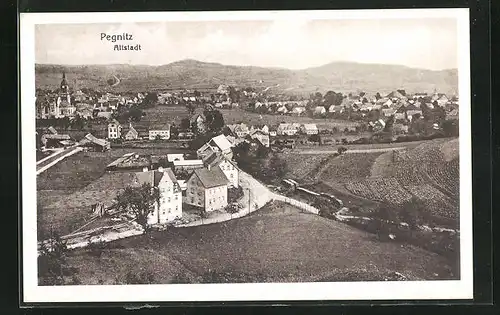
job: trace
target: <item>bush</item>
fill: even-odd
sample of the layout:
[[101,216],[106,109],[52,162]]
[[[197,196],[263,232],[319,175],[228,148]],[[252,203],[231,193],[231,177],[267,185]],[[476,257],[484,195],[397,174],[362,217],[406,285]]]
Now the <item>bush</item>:
[[233,203],[238,201],[244,195],[243,190],[244,189],[240,186],[238,187],[232,187],[228,189],[228,203]]
[[231,214],[233,214],[238,213],[241,209],[242,208],[241,205],[235,203],[231,203],[233,204],[230,204],[225,207],[225,211]]

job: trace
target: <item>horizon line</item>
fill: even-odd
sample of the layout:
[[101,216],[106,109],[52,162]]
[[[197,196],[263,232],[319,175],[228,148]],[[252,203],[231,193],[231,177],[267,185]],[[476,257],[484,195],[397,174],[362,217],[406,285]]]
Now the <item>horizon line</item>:
[[35,65],[56,66],[74,67],[89,66],[124,66],[154,67],[158,67],[167,66],[176,63],[190,61],[209,64],[215,64],[223,66],[238,67],[249,67],[271,69],[279,70],[298,71],[303,71],[311,69],[320,68],[332,64],[339,63],[345,63],[364,65],[371,65],[394,66],[404,67],[410,69],[430,71],[438,72],[443,71],[449,71],[458,70],[458,67],[450,68],[445,68],[437,70],[421,67],[416,67],[399,64],[374,63],[353,61],[342,60],[334,61],[320,65],[316,66],[311,66],[306,68],[292,69],[284,67],[272,66],[243,65],[227,64],[219,63],[221,62],[206,61],[190,58],[184,58],[186,59],[181,59],[167,63],[154,65],[152,64],[145,64],[123,63],[100,63],[78,64],[68,64],[46,63],[39,63],[35,62]]

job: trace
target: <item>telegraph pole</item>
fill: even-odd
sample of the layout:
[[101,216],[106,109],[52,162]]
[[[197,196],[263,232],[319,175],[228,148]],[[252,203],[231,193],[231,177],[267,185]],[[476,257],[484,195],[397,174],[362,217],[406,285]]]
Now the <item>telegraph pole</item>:
[[246,188],[248,189],[248,200],[249,198],[248,203],[248,213],[250,213],[251,207],[251,193],[250,188]]

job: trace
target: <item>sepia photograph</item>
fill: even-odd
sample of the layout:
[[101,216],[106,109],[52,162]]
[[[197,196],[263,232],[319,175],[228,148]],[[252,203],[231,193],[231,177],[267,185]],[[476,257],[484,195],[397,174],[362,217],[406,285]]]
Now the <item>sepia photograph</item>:
[[107,13],[21,13],[21,63],[23,187],[23,288],[25,301],[39,302],[389,299],[425,299],[472,298],[472,208],[470,127],[469,24],[468,9],[401,10]]

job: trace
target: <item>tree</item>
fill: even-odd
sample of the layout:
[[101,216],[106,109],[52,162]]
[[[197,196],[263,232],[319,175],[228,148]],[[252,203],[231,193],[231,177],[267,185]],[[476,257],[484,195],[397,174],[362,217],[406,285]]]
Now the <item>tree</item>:
[[194,115],[194,114],[196,110],[196,105],[191,103],[187,103],[186,106],[188,112],[190,116]]
[[135,105],[131,107],[128,112],[128,116],[130,119],[131,120],[135,122],[139,122],[141,119],[143,115],[143,111],[137,106]]
[[385,126],[383,130],[385,132],[390,132],[392,133],[394,122],[394,115],[393,115],[391,116],[390,116],[388,120],[386,122]]
[[399,219],[403,222],[407,223],[412,230],[417,229],[420,224],[428,223],[424,221],[428,221],[428,216],[426,210],[426,206],[424,202],[418,198],[414,196],[403,204],[399,213]]
[[158,94],[155,92],[148,92],[142,102],[142,106],[146,108],[155,106],[158,102]]
[[376,100],[378,100],[382,98],[379,92],[377,92],[375,96]]
[[339,155],[341,155],[348,150],[347,149],[347,148],[342,146],[338,148],[337,151]]
[[143,227],[145,232],[149,231],[149,226],[147,222],[148,217],[154,210],[155,205],[159,204],[160,195],[159,190],[148,183],[146,183],[139,187],[127,186],[116,198],[116,208],[122,210],[131,211],[135,216],[137,222]]
[[269,180],[281,178],[285,175],[288,169],[287,170],[287,165],[286,161],[278,157],[278,155],[274,154],[273,154],[266,165],[263,166],[261,171],[262,177]]
[[170,129],[170,134],[172,139],[177,139],[179,134],[179,130],[177,126],[174,124],[173,123]]
[[225,124],[223,116],[219,110],[205,110],[204,113],[206,120],[207,126],[209,131],[215,133],[219,133],[225,125]]
[[184,131],[190,129],[190,120],[187,118],[183,118],[181,121],[180,125],[180,129]]
[[81,116],[77,114],[71,124],[73,128],[74,128],[78,130],[83,130],[85,123]]
[[444,133],[446,137],[458,137],[459,135],[459,121],[456,119],[452,119],[448,120],[445,120],[442,124],[442,128]]
[[39,275],[43,282],[47,281],[50,284],[63,284],[65,275],[67,271],[66,264],[66,257],[68,250],[66,241],[63,241],[57,233],[51,231],[50,239],[41,243],[38,258],[38,265]]

